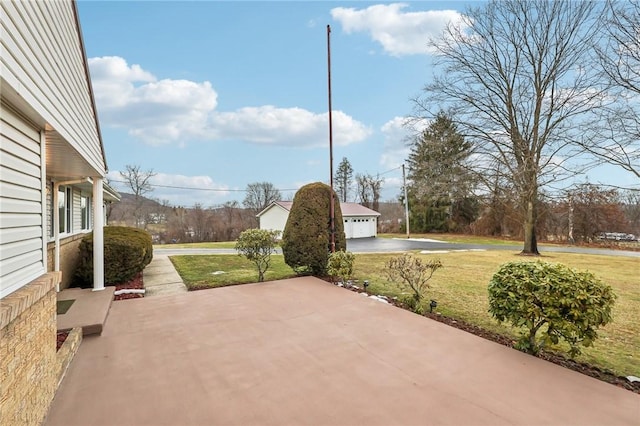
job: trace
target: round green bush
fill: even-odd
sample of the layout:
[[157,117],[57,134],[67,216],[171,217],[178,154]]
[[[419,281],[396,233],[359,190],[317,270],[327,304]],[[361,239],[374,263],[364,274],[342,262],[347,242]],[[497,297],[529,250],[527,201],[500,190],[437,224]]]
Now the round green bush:
[[[130,280],[140,273],[151,261],[153,257],[152,239],[150,234],[143,230],[129,227],[107,226],[104,230],[104,265],[105,285],[116,285]],[[93,283],[93,232],[84,236],[79,246],[80,260],[74,278],[74,284],[83,287],[91,287]]]
[[[329,254],[331,250],[330,213],[330,199],[332,191],[328,185],[317,182],[303,186],[297,191],[284,231],[281,244],[285,261],[298,274],[310,274],[318,276],[325,276]],[[344,232],[344,225],[338,197],[333,193],[335,204],[334,216],[335,224],[335,251],[346,250],[346,238]]]
[[557,344],[562,339],[570,345],[570,355],[576,355],[580,353],[578,345],[590,346],[597,337],[596,329],[610,322],[615,298],[612,288],[589,272],[577,271],[561,264],[554,264],[543,262],[506,262],[493,276],[488,287],[490,312],[494,318],[501,322],[505,321],[524,329],[516,345],[518,349],[534,354],[547,344]]

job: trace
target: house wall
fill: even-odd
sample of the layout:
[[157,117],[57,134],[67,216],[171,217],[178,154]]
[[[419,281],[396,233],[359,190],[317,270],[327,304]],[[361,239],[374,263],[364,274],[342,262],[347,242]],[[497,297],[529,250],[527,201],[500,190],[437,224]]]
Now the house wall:
[[289,212],[275,204],[273,207],[262,214],[259,219],[260,223],[260,229],[275,230],[279,230],[281,233],[281,238],[289,215]]
[[[71,286],[75,272],[80,260],[79,246],[85,234],[77,234],[60,240],[60,271],[62,274],[60,284],[60,289],[62,290]],[[48,260],[47,271],[54,271],[54,258],[55,242],[49,242],[47,246],[48,256]]]
[[[375,216],[367,217],[358,216],[350,217],[344,216],[344,225],[345,235],[347,239],[373,237],[377,236],[377,220]],[[263,213],[260,217],[260,229],[266,229],[279,230],[283,233],[289,214],[289,212],[277,206],[273,206],[272,208]]]
[[40,425],[45,417],[56,390],[58,377],[58,362],[56,358],[56,295],[55,288],[60,278],[60,273],[50,273],[43,275],[2,299],[0,307],[0,384],[0,425]]
[[45,273],[45,254],[43,231],[45,224],[44,218],[46,214],[43,201],[45,191],[43,171],[44,155],[44,136],[34,124],[20,114],[10,105],[0,99],[0,284],[0,298],[15,291],[28,282]]
[[105,174],[104,160],[91,98],[87,94],[91,92],[85,68],[84,55],[76,23],[75,7],[72,1],[1,1],[0,10],[3,17],[0,21],[2,77],[6,85],[2,90],[13,90],[69,144],[100,176]]

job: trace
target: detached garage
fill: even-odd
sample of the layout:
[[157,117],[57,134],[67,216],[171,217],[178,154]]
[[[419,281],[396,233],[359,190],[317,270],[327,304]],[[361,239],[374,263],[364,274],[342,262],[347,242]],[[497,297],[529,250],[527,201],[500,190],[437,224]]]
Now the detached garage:
[[[344,230],[347,239],[358,238],[377,237],[377,219],[381,214],[357,203],[340,203],[340,207],[342,212],[344,223]],[[276,230],[283,232],[293,203],[289,201],[277,201],[270,205],[257,215],[260,225],[260,229],[265,229]]]

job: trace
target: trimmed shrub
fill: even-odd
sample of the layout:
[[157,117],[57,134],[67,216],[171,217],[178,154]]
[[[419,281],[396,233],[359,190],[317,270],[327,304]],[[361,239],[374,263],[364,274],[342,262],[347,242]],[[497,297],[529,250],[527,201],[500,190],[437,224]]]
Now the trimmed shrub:
[[536,354],[547,344],[556,344],[562,339],[570,345],[570,356],[580,354],[579,344],[590,346],[597,337],[596,329],[611,322],[611,313],[616,297],[611,288],[589,272],[577,271],[561,264],[552,264],[544,262],[528,262],[512,262],[502,265],[492,278],[489,285],[489,313],[500,322],[509,321],[513,326],[525,328],[515,347],[530,354]]
[[263,282],[265,273],[270,266],[271,255],[275,250],[280,231],[261,229],[247,229],[239,235],[235,248],[240,256],[243,256],[255,264],[258,272],[258,282]]
[[353,268],[355,260],[355,255],[351,252],[341,250],[329,254],[327,268],[327,272],[332,278],[332,282],[335,282],[336,278],[340,279],[345,286],[353,274]]
[[[133,278],[145,268],[151,261],[153,257],[152,239],[150,234],[143,230],[129,227],[107,226],[104,230],[104,263],[105,285],[114,285],[128,281]],[[91,287],[93,282],[93,232],[84,236],[79,246],[80,256],[80,261],[75,275],[74,284],[83,287]]]
[[[284,231],[281,244],[285,261],[297,274],[310,274],[318,276],[325,276],[328,258],[331,251],[330,216],[330,199],[332,191],[328,185],[318,182],[303,186],[297,191]],[[335,251],[346,250],[346,240],[344,232],[344,227],[339,198],[333,193],[335,204]]]

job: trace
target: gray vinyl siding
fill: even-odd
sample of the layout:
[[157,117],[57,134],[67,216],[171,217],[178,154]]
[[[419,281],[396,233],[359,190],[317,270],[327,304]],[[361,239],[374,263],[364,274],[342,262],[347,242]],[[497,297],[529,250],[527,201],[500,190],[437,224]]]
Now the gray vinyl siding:
[[74,6],[71,1],[1,1],[0,6],[2,17],[0,31],[4,34],[1,40],[2,77],[12,87],[71,145],[82,155],[95,171],[103,176],[105,168],[102,150],[91,100],[89,85],[84,66],[84,57],[76,24]]
[[41,140],[40,131],[6,106],[0,103],[0,297],[9,294],[45,272],[45,263],[42,197]]
[[71,233],[77,233],[82,231],[81,222],[81,199],[80,201],[81,194],[80,190],[76,188],[72,188],[72,197],[73,201],[72,210],[72,228]]
[[53,219],[53,212],[52,207],[53,199],[52,194],[53,188],[53,184],[50,182],[46,182],[46,220],[47,238],[53,238],[53,225],[52,227]]

